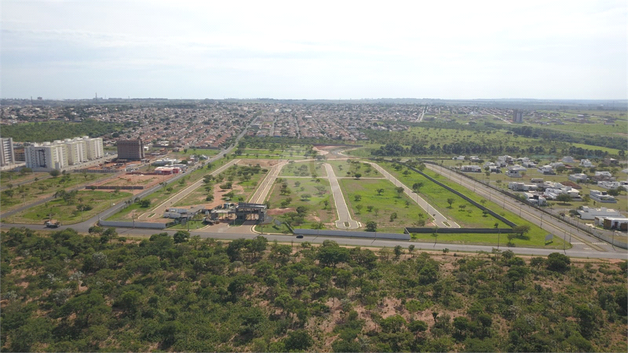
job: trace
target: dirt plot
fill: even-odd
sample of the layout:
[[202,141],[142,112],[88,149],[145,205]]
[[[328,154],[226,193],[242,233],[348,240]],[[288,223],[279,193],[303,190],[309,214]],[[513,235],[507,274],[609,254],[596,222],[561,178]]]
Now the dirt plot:
[[[107,180],[90,184],[96,186],[142,186],[147,189],[162,182],[167,181],[176,175],[163,175],[165,176],[157,175],[125,174],[111,180]],[[129,192],[133,192],[134,195],[144,190],[129,190]]]

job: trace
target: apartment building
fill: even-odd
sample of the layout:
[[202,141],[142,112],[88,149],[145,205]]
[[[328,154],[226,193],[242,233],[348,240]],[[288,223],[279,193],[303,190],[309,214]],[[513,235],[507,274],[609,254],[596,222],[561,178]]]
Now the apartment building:
[[61,143],[61,141],[56,141],[54,142],[45,142],[41,144],[35,144],[31,146],[27,146],[25,150],[26,167],[36,169],[34,168],[53,169],[61,169],[65,168],[69,165],[68,158],[67,148],[65,144]]
[[25,156],[26,166],[30,168],[45,169],[62,169],[71,166],[79,165],[84,163],[104,156],[103,149],[103,143],[101,138],[90,138],[85,136],[80,138],[66,139],[63,141],[45,142],[41,144],[36,143],[30,146],[26,146],[24,152]]
[[12,138],[0,138],[0,166],[10,165],[15,163],[15,153],[13,145],[13,141]]

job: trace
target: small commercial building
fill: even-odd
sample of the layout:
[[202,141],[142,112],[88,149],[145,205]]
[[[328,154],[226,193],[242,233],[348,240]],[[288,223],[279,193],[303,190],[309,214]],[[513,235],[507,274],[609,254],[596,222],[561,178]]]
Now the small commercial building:
[[591,208],[587,206],[583,206],[580,210],[577,211],[580,216],[581,220],[593,220],[597,217],[607,217],[622,218],[623,216],[618,211],[604,207],[598,208]]

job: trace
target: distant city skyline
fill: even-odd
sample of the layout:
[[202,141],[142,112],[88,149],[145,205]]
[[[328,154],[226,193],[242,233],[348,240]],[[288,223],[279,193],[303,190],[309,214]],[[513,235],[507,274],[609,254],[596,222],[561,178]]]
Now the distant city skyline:
[[628,98],[628,4],[624,1],[579,1],[475,2],[449,1],[415,4],[393,1],[376,6],[361,2],[316,2],[314,6],[296,5],[292,2],[122,1],[30,1],[2,0],[0,98],[89,99],[95,96],[124,98],[217,99],[232,98],[323,99],[429,98],[452,99],[498,99],[502,98],[622,100]]

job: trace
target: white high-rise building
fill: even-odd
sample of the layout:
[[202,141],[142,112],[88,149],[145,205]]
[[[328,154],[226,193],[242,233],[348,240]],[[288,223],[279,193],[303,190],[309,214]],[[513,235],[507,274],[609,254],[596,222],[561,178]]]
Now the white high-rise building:
[[15,155],[14,151],[12,138],[0,138],[0,166],[10,165],[15,163]]
[[82,137],[82,139],[85,142],[86,146],[87,159],[92,160],[104,157],[104,153],[103,142],[102,138],[90,138],[86,136]]
[[86,142],[80,139],[76,138],[74,139],[67,139],[63,142],[67,149],[68,161],[68,165],[77,165],[88,161],[87,154]]
[[68,156],[66,144],[61,143],[61,141],[56,141],[52,143],[46,141],[42,144],[35,144],[31,146],[26,146],[25,151],[26,167],[31,168],[62,169],[68,166]]

